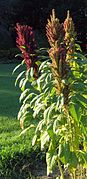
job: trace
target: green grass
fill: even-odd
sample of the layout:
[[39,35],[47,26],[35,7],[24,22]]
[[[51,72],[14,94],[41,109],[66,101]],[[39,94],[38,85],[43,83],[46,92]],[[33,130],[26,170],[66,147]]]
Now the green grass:
[[19,99],[20,93],[19,89],[14,86],[16,75],[12,76],[12,72],[14,68],[17,65],[13,64],[1,64],[0,67],[0,177],[3,177],[7,179],[9,178],[16,179],[24,177],[25,179],[25,174],[29,176],[29,172],[28,170],[28,175],[26,170],[22,170],[23,166],[25,165],[27,161],[31,161],[30,157],[31,158],[30,154],[32,153],[32,148],[31,143],[32,135],[33,131],[29,131],[28,134],[22,135],[24,136],[19,136],[21,131],[20,127],[19,122],[17,119],[17,114],[20,106],[19,105]]
[[17,87],[16,89],[14,85],[15,77],[16,76],[12,76],[12,72],[14,68],[17,65],[9,64],[0,64],[0,117],[4,116],[5,118],[5,116],[8,117],[6,116],[11,117],[16,117],[19,109],[19,101],[18,101],[20,93]]

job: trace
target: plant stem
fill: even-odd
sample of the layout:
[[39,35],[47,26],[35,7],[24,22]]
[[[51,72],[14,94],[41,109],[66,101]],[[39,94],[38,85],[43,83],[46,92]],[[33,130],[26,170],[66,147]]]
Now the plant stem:
[[60,160],[58,158],[58,165],[61,175],[61,179],[64,179],[64,175],[63,170],[61,166]]

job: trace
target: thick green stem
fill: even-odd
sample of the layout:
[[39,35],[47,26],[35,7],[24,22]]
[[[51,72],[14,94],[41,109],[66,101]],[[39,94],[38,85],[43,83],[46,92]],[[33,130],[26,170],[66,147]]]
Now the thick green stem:
[[64,179],[64,175],[63,170],[61,166],[61,164],[59,158],[58,159],[58,165],[61,175],[61,179]]

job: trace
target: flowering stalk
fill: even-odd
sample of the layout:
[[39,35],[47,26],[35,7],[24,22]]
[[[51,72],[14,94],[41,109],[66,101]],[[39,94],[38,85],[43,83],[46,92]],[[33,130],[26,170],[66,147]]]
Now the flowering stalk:
[[52,70],[53,76],[54,76],[56,91],[58,95],[62,94],[62,92],[65,97],[64,99],[64,103],[67,103],[68,99],[68,92],[67,92],[67,96],[66,93],[66,88],[67,88],[68,91],[68,87],[69,86],[65,87],[67,86],[62,82],[62,80],[67,78],[68,68],[68,63],[66,58],[67,52],[66,44],[64,38],[65,40],[65,30],[63,24],[60,24],[58,19],[55,16],[55,12],[53,9],[52,12],[51,19],[47,21],[49,22],[48,23],[46,27],[46,32],[48,40],[49,43],[51,47],[48,52],[50,57],[52,61],[52,66],[51,64]]
[[37,61],[37,53],[36,55],[37,46],[34,35],[32,28],[33,27],[31,27],[27,25],[21,25],[17,23],[16,26],[17,35],[18,35],[16,39],[17,47],[21,50],[25,63],[27,67],[27,69],[30,69],[32,66],[34,69],[34,76],[37,77],[37,66],[35,62]]
[[75,33],[73,21],[71,17],[70,18],[69,10],[67,13],[67,17],[64,22],[64,27],[65,35],[64,39],[66,46],[67,54],[66,55],[66,59],[67,61],[71,59],[72,58],[71,54],[73,54],[75,50],[75,38],[76,34]]
[[48,52],[50,57],[52,61],[52,66],[51,64],[52,69],[52,72],[54,77],[56,90],[58,95],[59,95],[62,93],[64,96],[64,104],[68,104],[69,92],[69,84],[65,84],[61,81],[69,79],[68,78],[69,66],[72,66],[72,64],[70,61],[71,58],[72,60],[72,54],[74,53],[75,49],[75,37],[74,26],[71,16],[70,18],[69,10],[67,13],[67,17],[62,25],[61,23],[60,25],[59,21],[55,16],[55,12],[56,11],[52,10],[52,14],[50,20],[48,20],[48,24],[46,26],[46,33],[48,40],[49,43],[51,47]]

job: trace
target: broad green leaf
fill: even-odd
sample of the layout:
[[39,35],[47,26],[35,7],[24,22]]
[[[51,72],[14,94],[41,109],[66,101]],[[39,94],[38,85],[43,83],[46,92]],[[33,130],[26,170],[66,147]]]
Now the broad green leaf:
[[36,94],[34,93],[29,93],[31,94],[27,95],[27,98],[26,96],[23,102],[25,105],[28,100],[30,102],[32,98],[36,96]]
[[86,108],[87,108],[87,99],[83,96],[79,94],[77,94],[76,97],[79,102]]
[[47,127],[47,131],[49,135],[52,140],[53,143],[55,140],[55,135],[53,131],[53,125],[51,123],[50,121],[50,123]]
[[[26,119],[30,117],[30,111],[29,110],[24,112],[23,114],[23,109],[21,112],[20,110],[20,115],[17,117],[19,117],[18,120],[22,119],[20,118],[25,118]],[[19,113],[18,112],[18,114],[19,114]],[[31,117],[32,117],[32,116],[31,115]]]
[[87,168],[87,152],[85,151],[79,150],[79,153],[78,154],[80,162],[82,165],[83,166]]
[[35,101],[39,98],[39,95],[37,95],[31,100],[30,104],[31,106],[34,105]]
[[78,124],[79,123],[81,116],[80,112],[80,108],[78,104],[72,104],[69,106],[69,110],[71,115],[75,120]]
[[71,168],[75,168],[75,170],[78,164],[78,159],[75,152],[70,152],[69,159],[68,164],[69,162],[69,167]]
[[32,140],[32,146],[34,146],[37,140],[37,135],[35,134]]
[[24,114],[28,109],[29,111],[30,105],[30,104],[26,103],[23,108],[22,110]]
[[62,143],[59,145],[59,149],[58,156],[63,163],[63,164],[67,164],[69,162],[70,154],[70,150],[69,143],[63,142],[65,143]]
[[20,69],[18,68],[22,66],[22,64],[20,64],[16,66],[13,71],[12,74],[14,74],[17,69]]
[[48,61],[49,63],[49,60],[45,60],[47,61],[42,62],[39,68],[39,70],[40,72],[47,63]]
[[56,91],[55,87],[53,87],[51,91],[50,96],[53,96],[54,95]]
[[32,78],[34,74],[34,70],[33,67],[31,67],[30,71],[30,75]]
[[47,124],[48,112],[50,109],[50,107],[48,107],[48,108],[44,110],[44,119]]
[[80,51],[81,52],[82,52],[81,48],[79,44],[75,44],[76,50]]
[[45,125],[44,120],[41,120],[38,124],[36,128],[36,133],[39,129],[40,132],[42,130],[44,123]]
[[55,103],[54,103],[50,105],[48,112],[47,121],[49,122],[51,115],[52,114],[54,109],[55,109]]
[[81,120],[80,120],[83,126],[86,127],[87,127],[87,115],[82,115]]
[[22,71],[17,77],[15,82],[15,86],[16,86],[18,81],[22,76],[24,73],[25,75],[25,71]]
[[37,90],[41,92],[41,86],[40,79],[37,79]]
[[19,83],[19,88],[22,88],[23,83],[25,80],[25,78],[22,78]]
[[28,81],[28,79],[25,79],[23,82],[21,89],[21,91],[24,91],[25,89],[26,84]]
[[42,104],[44,94],[42,92],[38,97],[35,102],[35,105],[37,108],[38,104],[40,104],[40,101]]
[[57,154],[56,149],[53,144],[54,143],[50,142],[49,148],[46,154],[46,158],[47,168],[47,175],[48,175],[53,172],[53,170],[57,163]]
[[30,79],[30,67],[26,72],[26,78],[29,79]]
[[49,152],[46,153],[46,157],[47,169],[47,176],[53,172],[51,164],[51,156]]
[[21,94],[20,98],[20,102],[28,95],[30,90],[29,89],[25,89]]
[[36,114],[37,116],[40,111],[45,109],[45,104],[42,103],[41,105],[41,102],[36,108],[35,106],[33,116],[35,119],[36,116]]
[[75,53],[71,55],[75,57],[76,57],[81,60],[83,60],[87,62],[87,57],[86,59],[85,55],[83,55],[80,53],[75,52]]
[[43,131],[45,132],[41,132],[40,141],[41,139],[41,150],[43,150],[46,143],[47,144],[48,143],[50,139],[47,131]]
[[76,155],[75,152],[70,151],[70,148],[69,143],[61,143],[59,146],[59,151],[58,155],[63,164],[66,164],[64,165],[68,164],[70,168],[76,168],[78,163],[78,160]]
[[31,125],[22,131],[19,136],[23,135],[24,134],[29,130],[33,128],[35,128],[35,127],[32,123]]

